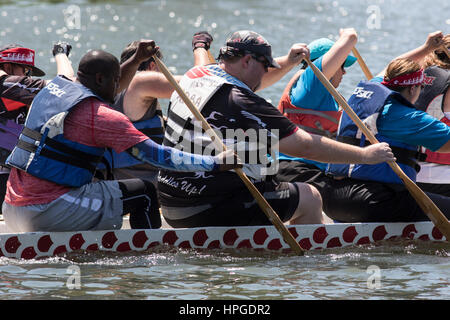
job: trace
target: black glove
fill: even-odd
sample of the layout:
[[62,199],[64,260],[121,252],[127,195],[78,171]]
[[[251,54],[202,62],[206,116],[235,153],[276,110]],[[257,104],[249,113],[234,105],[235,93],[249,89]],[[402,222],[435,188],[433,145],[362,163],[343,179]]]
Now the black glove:
[[213,41],[213,37],[207,32],[205,31],[201,31],[203,32],[198,32],[194,34],[192,41],[192,47],[194,51],[197,48],[204,48],[205,50],[209,50],[210,46]]
[[54,44],[52,52],[54,57],[56,54],[63,53],[69,56],[72,46],[66,42],[59,42],[55,44]]

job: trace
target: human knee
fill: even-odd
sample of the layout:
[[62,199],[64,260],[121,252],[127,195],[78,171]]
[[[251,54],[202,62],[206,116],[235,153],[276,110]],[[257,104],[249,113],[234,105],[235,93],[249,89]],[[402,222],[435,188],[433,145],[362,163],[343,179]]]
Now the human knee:
[[308,206],[316,206],[322,208],[322,198],[320,193],[317,188],[313,186],[306,183],[296,183],[300,194],[300,205],[303,205],[308,204]]
[[296,183],[300,194],[298,207],[294,215],[290,221],[290,224],[315,224],[323,222],[322,211],[322,199],[320,194],[318,190],[314,187],[305,183]]

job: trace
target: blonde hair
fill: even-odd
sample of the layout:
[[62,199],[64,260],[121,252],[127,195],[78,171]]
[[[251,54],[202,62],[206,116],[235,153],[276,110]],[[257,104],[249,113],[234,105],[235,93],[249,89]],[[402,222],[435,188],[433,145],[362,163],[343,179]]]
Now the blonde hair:
[[[444,69],[450,69],[450,59],[446,54],[442,48],[438,48],[440,49],[435,50],[426,56],[423,62],[423,67],[426,68],[432,66],[437,66]],[[444,42],[444,46],[448,48],[450,47],[450,34],[448,34],[443,37]]]
[[[394,78],[404,75],[413,73],[418,71],[422,69],[420,64],[410,59],[406,58],[399,58],[390,62],[386,70],[384,77],[384,81],[390,81]],[[397,91],[401,91],[408,87],[404,86],[387,86],[392,90]]]

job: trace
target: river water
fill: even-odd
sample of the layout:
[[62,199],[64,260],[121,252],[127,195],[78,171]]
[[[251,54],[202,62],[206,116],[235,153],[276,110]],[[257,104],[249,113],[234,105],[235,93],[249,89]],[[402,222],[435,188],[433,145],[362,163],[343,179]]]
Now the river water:
[[[449,249],[447,245],[425,242],[402,242],[309,252],[302,258],[284,254],[241,252],[201,252],[189,250],[172,249],[117,255],[93,253],[86,255],[75,254],[41,260],[23,261],[0,257],[0,299],[91,299],[244,300],[248,299],[269,300],[376,299],[380,300],[407,299],[450,299],[450,268]],[[272,44],[274,56],[286,55],[293,42],[307,43],[319,37],[337,38],[340,28],[354,27],[359,33],[358,49],[372,72],[376,74],[394,57],[423,43],[428,33],[438,30],[450,33],[450,4],[447,0],[433,1],[409,1],[371,0],[309,1],[285,0],[281,3],[269,0],[227,1],[205,1],[157,0],[146,1],[0,1],[0,47],[9,43],[18,43],[36,50],[36,65],[46,71],[49,79],[55,75],[56,69],[51,53],[52,43],[58,40],[66,40],[74,46],[71,57],[75,71],[82,55],[90,49],[101,48],[119,56],[122,49],[131,41],[143,38],[156,40],[164,55],[164,61],[173,73],[181,74],[192,66],[191,38],[194,32],[208,30],[215,38],[211,50],[216,55],[228,35],[239,29],[249,29],[259,32]],[[358,81],[365,77],[356,63],[348,69],[339,90],[347,98]],[[284,87],[295,70],[275,85],[259,93],[276,105]]]

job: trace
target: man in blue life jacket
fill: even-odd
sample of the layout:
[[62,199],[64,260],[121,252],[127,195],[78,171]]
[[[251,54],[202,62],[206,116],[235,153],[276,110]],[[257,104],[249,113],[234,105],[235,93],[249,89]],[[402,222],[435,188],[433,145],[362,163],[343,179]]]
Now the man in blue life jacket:
[[[97,166],[107,147],[119,153],[126,150],[140,160],[168,170],[189,171],[205,171],[226,170],[237,167],[235,156],[230,151],[217,156],[198,156],[158,145],[134,127],[126,116],[110,108],[107,103],[112,103],[119,85],[120,71],[119,61],[112,55],[102,50],[92,50],[83,56],[79,65],[76,82],[71,81],[61,76],[54,78],[35,98],[26,120],[24,129],[15,148],[6,161],[12,167],[3,209],[6,224],[9,229],[16,232],[39,231],[61,231],[118,229],[122,226],[122,215],[129,212],[131,228],[158,228],[161,224],[157,203],[156,191],[152,184],[138,179],[91,182]],[[151,55],[158,49],[153,45]]]

